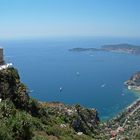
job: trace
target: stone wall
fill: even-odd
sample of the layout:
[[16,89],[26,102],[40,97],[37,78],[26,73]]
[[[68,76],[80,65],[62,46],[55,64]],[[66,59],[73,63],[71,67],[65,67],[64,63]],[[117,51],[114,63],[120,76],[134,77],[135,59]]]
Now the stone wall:
[[3,54],[3,48],[0,48],[0,65],[4,63]]

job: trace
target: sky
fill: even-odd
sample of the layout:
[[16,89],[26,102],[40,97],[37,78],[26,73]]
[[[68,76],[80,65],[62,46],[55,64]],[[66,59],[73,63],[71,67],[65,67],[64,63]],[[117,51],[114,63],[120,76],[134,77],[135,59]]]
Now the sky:
[[36,38],[40,37],[41,38],[45,37],[76,36],[100,36],[131,37],[140,37],[140,0],[0,0],[0,39],[19,38]]

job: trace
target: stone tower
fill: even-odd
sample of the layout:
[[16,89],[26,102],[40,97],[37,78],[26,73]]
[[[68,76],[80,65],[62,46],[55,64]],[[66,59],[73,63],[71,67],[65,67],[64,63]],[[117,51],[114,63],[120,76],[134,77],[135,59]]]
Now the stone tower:
[[3,53],[3,48],[0,48],[0,64],[1,66],[4,62]]

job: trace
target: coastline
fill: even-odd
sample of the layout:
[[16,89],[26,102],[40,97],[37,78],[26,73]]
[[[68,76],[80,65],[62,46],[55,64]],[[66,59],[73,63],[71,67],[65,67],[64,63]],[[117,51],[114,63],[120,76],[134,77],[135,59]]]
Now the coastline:
[[[117,139],[118,137],[120,138],[125,136],[127,137],[126,133],[128,133],[130,137],[131,136],[131,132],[129,128],[135,128],[139,122],[140,102],[140,98],[135,101],[116,116],[114,118],[104,122],[100,121],[100,118],[96,109],[92,108],[91,109],[83,107],[82,106],[77,104],[77,105],[72,106],[64,104],[58,102],[50,103],[42,103],[37,100],[32,99],[28,94],[26,86],[25,86],[20,82],[20,78],[17,71],[14,67],[9,67],[11,68],[7,68],[0,71],[1,72],[2,80],[5,76],[10,77],[6,79],[5,84],[15,84],[12,86],[10,86],[10,91],[12,91],[12,95],[8,91],[7,96],[7,101],[10,96],[11,101],[11,102],[10,106],[15,105],[13,109],[13,110],[17,110],[18,114],[21,109],[26,112],[25,117],[25,121],[30,116],[30,120],[31,125],[30,129],[34,128],[34,121],[35,117],[40,123],[40,125],[47,127],[49,130],[44,128],[43,133],[48,132],[46,133],[52,135],[50,134],[55,134],[56,127],[57,128],[59,128],[61,132],[60,131],[59,135],[54,135],[59,137],[60,135],[64,137],[65,137],[64,133],[60,133],[68,130],[70,133],[71,131],[70,135],[77,136],[85,136],[89,137],[90,140],[93,138],[98,139],[109,139],[113,138]],[[35,133],[37,130],[39,132],[43,129],[39,128],[35,128],[36,130],[35,132],[32,130],[31,133]],[[0,104],[5,104],[5,97],[3,94],[2,103]],[[6,89],[2,87],[3,91],[2,90],[1,93],[5,93]],[[2,123],[4,123],[4,119],[3,118]],[[50,128],[51,130],[52,128],[51,133],[50,133]],[[3,82],[1,79],[1,83]],[[13,90],[13,86],[14,88],[14,92]],[[11,95],[14,96],[12,98]],[[20,114],[22,115],[21,111]],[[10,127],[12,127],[11,124]],[[67,135],[69,135],[68,132]],[[11,81],[8,80],[10,79]],[[9,119],[8,117],[7,120]],[[13,133],[15,132],[10,132]]]
[[[122,114],[123,116],[124,112],[126,114],[128,114],[133,111],[131,110],[135,110],[137,107],[138,105],[140,108],[140,98],[137,99],[125,108],[121,111],[123,112],[121,112],[114,118],[117,119],[120,117],[121,117]],[[139,108],[138,107],[138,109],[139,109]]]
[[[134,106],[138,103],[140,102],[140,97],[138,98],[131,103],[126,106],[119,111],[118,113],[114,113],[112,116],[100,117],[100,114],[99,116],[101,120],[101,122],[106,122],[111,120],[115,120],[116,119],[121,118],[121,116],[125,114],[127,112],[129,112],[129,110],[133,109],[133,105]],[[98,111],[98,110],[97,109],[97,111]]]

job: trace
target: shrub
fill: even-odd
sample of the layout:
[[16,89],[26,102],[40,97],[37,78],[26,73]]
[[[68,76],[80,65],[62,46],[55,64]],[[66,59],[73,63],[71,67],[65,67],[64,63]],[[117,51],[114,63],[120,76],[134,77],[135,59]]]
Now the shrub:
[[39,115],[40,106],[39,105],[38,101],[37,101],[34,99],[30,98],[28,104],[27,111],[30,113],[32,113],[30,114],[36,117]]
[[8,122],[8,126],[10,126],[12,130],[13,134],[13,137],[16,139],[25,140],[25,139],[29,140],[31,139],[33,135],[32,126],[32,122],[31,118],[32,120],[31,116],[24,112],[20,112],[16,113],[16,115],[10,118]]
[[0,122],[0,140],[13,140],[12,137],[12,133],[8,127],[6,126],[7,125],[2,122]]

